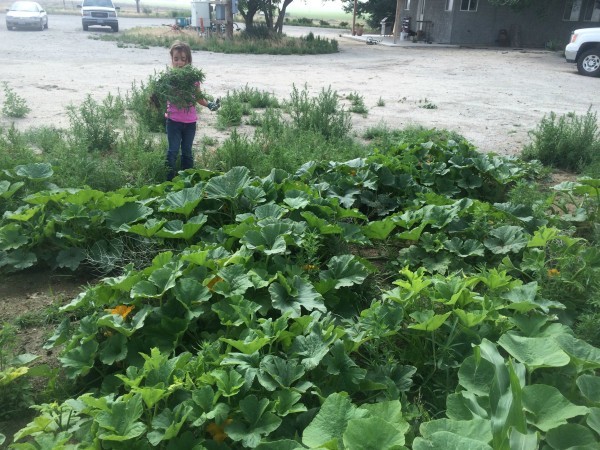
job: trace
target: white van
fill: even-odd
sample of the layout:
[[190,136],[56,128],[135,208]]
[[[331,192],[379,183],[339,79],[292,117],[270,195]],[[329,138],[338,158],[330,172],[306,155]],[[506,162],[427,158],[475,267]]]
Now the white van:
[[111,0],[83,0],[83,4],[77,5],[81,9],[83,30],[87,31],[89,26],[109,26],[114,32],[118,32],[119,28],[117,14],[119,7],[115,7]]

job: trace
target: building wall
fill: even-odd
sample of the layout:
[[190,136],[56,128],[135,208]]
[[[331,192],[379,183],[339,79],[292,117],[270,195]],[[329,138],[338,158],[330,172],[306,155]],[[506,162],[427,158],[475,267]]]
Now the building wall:
[[[600,22],[562,20],[565,9],[565,3],[573,0],[549,0],[543,11],[533,8],[517,12],[507,7],[499,7],[491,5],[487,0],[478,0],[477,11],[460,11],[461,0],[453,0],[453,8],[451,12],[444,11],[446,0],[425,0],[425,10],[424,19],[431,22],[430,31],[430,38],[433,42],[463,45],[473,45],[496,46],[502,43],[498,41],[500,30],[505,30],[510,40],[509,46],[514,47],[543,48],[549,40],[559,47],[564,47],[568,42],[572,31],[577,28],[600,27]],[[418,27],[416,21],[418,0],[410,0],[410,10],[402,10],[402,17],[411,16],[412,20],[411,28],[416,31]],[[591,0],[583,0],[585,6],[586,2]]]

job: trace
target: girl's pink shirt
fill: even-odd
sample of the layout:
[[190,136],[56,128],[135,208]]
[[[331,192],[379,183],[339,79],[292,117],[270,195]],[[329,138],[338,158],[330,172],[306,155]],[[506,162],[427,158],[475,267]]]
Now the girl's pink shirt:
[[[196,109],[194,105],[192,105],[188,108],[178,108],[174,105],[168,102],[167,103],[167,111],[165,117],[173,121],[183,123],[193,123],[197,121],[197,113]],[[196,86],[199,87],[201,83],[195,83]]]

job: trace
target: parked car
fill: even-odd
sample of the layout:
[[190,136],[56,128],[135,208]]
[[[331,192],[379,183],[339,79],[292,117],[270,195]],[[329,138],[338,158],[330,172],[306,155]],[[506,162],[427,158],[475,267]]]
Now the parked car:
[[596,77],[600,76],[600,28],[584,28],[573,31],[570,42],[565,49],[565,57],[567,62],[576,63],[579,73],[583,75]]
[[39,3],[31,1],[15,1],[6,11],[6,25],[8,30],[21,27],[36,28],[40,30],[40,31],[48,28],[48,17],[46,12]]
[[119,29],[117,12],[121,7],[115,7],[111,0],[83,0],[82,4],[76,5],[81,8],[82,18],[82,26],[84,31],[87,31],[89,26],[109,26],[114,32],[118,32]]

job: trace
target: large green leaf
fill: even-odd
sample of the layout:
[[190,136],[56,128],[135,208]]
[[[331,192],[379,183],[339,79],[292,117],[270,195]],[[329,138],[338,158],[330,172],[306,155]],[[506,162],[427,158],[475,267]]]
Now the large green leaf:
[[68,377],[73,378],[86,375],[91,369],[93,367],[98,344],[95,340],[88,340],[88,341],[64,353],[59,359]]
[[153,212],[152,208],[136,202],[127,203],[110,211],[106,214],[106,222],[108,226],[116,230],[128,231],[128,225],[137,222],[150,216]]
[[343,435],[343,441],[345,448],[350,449],[373,450],[399,450],[404,445],[405,441],[404,433],[400,431],[390,423],[375,417],[369,417],[349,420],[347,427]]
[[6,180],[0,180],[0,198],[7,199],[11,198],[20,188],[24,186],[25,182],[19,182],[11,183]]
[[300,317],[302,307],[307,311],[318,310],[324,312],[326,311],[323,298],[315,289],[311,283],[295,274],[292,279],[288,280],[282,276],[278,277],[279,282],[273,282],[268,289],[271,296],[273,307],[279,310],[284,314],[288,314],[292,317]]
[[305,375],[305,368],[294,359],[284,359],[277,356],[266,355],[260,363],[258,377],[259,381],[263,387],[270,391],[278,389],[289,389]]
[[38,260],[35,254],[36,253],[20,248],[10,252],[0,251],[0,267],[5,266],[13,267],[13,268],[21,270],[31,267],[36,264]]
[[211,306],[212,310],[217,314],[222,325],[227,326],[238,326],[245,323],[248,324],[252,322],[257,312],[260,308],[260,305],[247,299],[240,295],[232,295],[226,299],[222,299]]
[[155,237],[190,240],[202,227],[206,223],[208,218],[203,213],[185,220],[185,222],[180,220],[173,220],[166,222],[162,228],[155,233]]
[[593,346],[582,340],[577,338],[570,334],[566,333],[563,333],[554,338],[562,350],[568,354],[579,370],[596,369],[600,368],[600,349]]
[[112,441],[127,441],[138,437],[146,431],[146,426],[139,420],[144,412],[141,395],[135,395],[130,398],[121,398],[113,403],[110,411],[103,411],[99,412],[95,419],[99,426],[98,437],[103,440]]
[[600,435],[600,407],[592,407],[586,420],[587,425],[592,429],[599,435]]
[[345,349],[342,341],[336,341],[331,349],[330,354],[326,356],[324,362],[327,369],[327,373],[333,376],[337,390],[350,391],[356,388],[366,376],[367,370],[359,367],[348,355]]
[[440,431],[445,431],[485,443],[490,443],[492,439],[492,435],[491,424],[489,420],[475,417],[471,420],[462,420],[440,419],[422,423],[420,427],[421,435],[426,438]]
[[244,378],[236,371],[232,369],[226,370],[228,371],[218,369],[212,372],[211,373],[215,380],[219,393],[225,397],[232,397],[238,394],[241,388],[244,384]]
[[150,443],[154,446],[158,445],[160,442],[172,439],[178,435],[187,418],[192,411],[191,407],[180,403],[175,408],[173,412],[167,407],[154,417],[152,421],[152,426],[153,430],[147,436]]
[[302,434],[302,443],[309,447],[319,447],[331,441],[336,441],[341,442],[350,420],[366,417],[369,413],[365,410],[356,408],[347,396],[339,393],[334,393],[327,397],[316,416],[312,421],[304,430]]
[[565,424],[549,430],[546,435],[546,441],[554,450],[566,450],[570,449],[585,450],[596,450],[600,447],[600,443],[592,431],[588,428],[579,424]]
[[492,450],[491,446],[483,442],[465,437],[446,431],[440,431],[433,434],[426,439],[419,437],[416,438],[413,443],[413,450]]
[[510,355],[527,366],[527,368],[531,371],[544,367],[561,367],[569,364],[570,360],[569,356],[559,347],[555,340],[546,338],[525,337],[506,333],[499,338],[498,342]]
[[339,289],[341,287],[347,287],[362,283],[368,275],[368,271],[365,265],[358,260],[354,255],[333,256],[328,263],[328,270],[322,271],[320,274],[321,279],[325,281],[333,280],[335,289]]
[[436,330],[442,326],[445,322],[448,317],[452,314],[452,311],[439,315],[434,314],[434,311],[430,310],[425,310],[421,311],[416,311],[410,314],[410,317],[415,320],[416,323],[409,325],[409,328],[425,331],[431,332]]
[[51,164],[47,163],[31,163],[31,164],[15,166],[14,171],[17,176],[18,176],[34,180],[41,180],[49,178],[53,175],[53,170]]
[[463,362],[458,372],[459,383],[467,390],[481,396],[485,396],[489,395],[491,385],[496,375],[495,370],[495,366],[490,362],[485,359],[472,356],[468,356]]
[[535,432],[524,434],[513,428],[510,433],[509,443],[510,447],[510,450],[538,450],[539,446],[539,435]]
[[600,405],[600,377],[588,374],[584,374],[577,378],[576,383],[579,388],[581,392],[587,399],[596,404]]
[[484,240],[485,247],[495,254],[504,254],[513,252],[517,252],[526,247],[528,243],[528,238],[521,227],[506,225],[495,229],[490,232],[489,237]]
[[268,255],[279,254],[283,254],[287,251],[286,241],[284,236],[290,234],[292,229],[288,224],[282,223],[270,224],[258,230],[249,230],[240,241],[241,243],[246,245],[249,249],[256,249],[262,251]]
[[250,184],[250,180],[249,169],[245,167],[234,167],[223,175],[214,177],[207,182],[205,190],[207,198],[224,199],[233,199],[239,196],[243,189]]
[[60,250],[58,253],[56,258],[57,266],[60,268],[67,268],[74,271],[79,267],[82,262],[86,259],[86,255],[85,251],[79,248],[73,247],[69,247],[71,248]]
[[186,218],[190,216],[203,197],[202,186],[200,183],[192,187],[181,189],[180,191],[168,193],[160,207],[160,211],[178,213],[184,215]]
[[267,436],[278,428],[282,421],[281,419],[271,412],[267,411],[270,402],[265,398],[258,399],[255,395],[251,395],[244,398],[239,404],[244,421],[239,420],[235,420],[225,427],[225,431],[230,438],[235,441],[241,441],[245,447],[255,448],[260,442],[263,437]]
[[16,249],[28,243],[29,239],[24,231],[20,225],[15,223],[8,223],[0,228],[0,250],[7,250]]
[[562,395],[559,390],[552,386],[539,384],[523,387],[523,405],[528,413],[528,420],[539,429],[546,432],[561,425],[566,424],[568,419],[578,416],[587,414],[590,410],[586,407],[573,404]]

